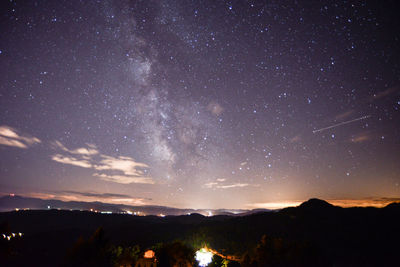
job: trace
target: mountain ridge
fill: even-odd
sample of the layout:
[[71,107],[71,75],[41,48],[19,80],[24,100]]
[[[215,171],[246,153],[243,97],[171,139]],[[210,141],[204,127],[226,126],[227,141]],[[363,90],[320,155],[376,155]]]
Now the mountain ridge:
[[44,210],[51,209],[74,210],[91,210],[101,212],[123,213],[134,212],[138,215],[185,215],[195,213],[205,216],[214,215],[224,215],[233,216],[243,214],[248,214],[262,212],[267,212],[272,210],[264,209],[247,210],[241,209],[201,209],[179,208],[157,205],[147,205],[139,206],[120,204],[106,203],[97,201],[93,202],[75,201],[65,201],[54,199],[45,199],[21,196],[19,195],[9,196],[11,195],[6,195],[0,198],[0,212],[12,211],[18,209],[35,209]]

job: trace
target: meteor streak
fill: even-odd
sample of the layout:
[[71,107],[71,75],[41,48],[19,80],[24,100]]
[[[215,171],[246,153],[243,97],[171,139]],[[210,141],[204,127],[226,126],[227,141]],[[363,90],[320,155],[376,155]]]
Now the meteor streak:
[[316,130],[313,130],[313,132],[314,134],[318,132],[321,132],[325,130],[337,127],[343,125],[351,123],[357,121],[366,119],[371,117],[371,115],[367,115],[365,116],[351,120],[339,123],[326,127]]

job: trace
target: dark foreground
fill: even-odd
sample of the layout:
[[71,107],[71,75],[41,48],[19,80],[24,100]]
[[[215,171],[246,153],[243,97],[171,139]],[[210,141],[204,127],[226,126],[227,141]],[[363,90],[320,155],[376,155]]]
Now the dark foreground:
[[0,234],[23,233],[22,237],[17,236],[9,240],[0,236],[0,266],[134,266],[145,250],[153,248],[158,259],[158,266],[170,266],[177,263],[180,257],[195,267],[194,251],[205,245],[222,254],[239,260],[230,262],[216,256],[210,266],[296,266],[399,266],[398,250],[400,237],[400,204],[391,204],[384,208],[341,208],[333,206],[323,201],[314,199],[304,203],[300,207],[284,209],[278,212],[262,213],[239,217],[224,216],[206,217],[197,214],[162,218],[153,216],[141,217],[126,215],[117,215],[97,214],[90,212],[49,210],[50,211],[24,211],[0,213]]

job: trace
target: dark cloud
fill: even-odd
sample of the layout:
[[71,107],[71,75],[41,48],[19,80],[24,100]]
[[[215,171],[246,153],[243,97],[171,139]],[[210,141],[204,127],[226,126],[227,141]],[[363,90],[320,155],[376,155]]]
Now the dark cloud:
[[74,191],[64,190],[66,191],[61,191],[57,192],[57,193],[83,196],[86,197],[92,197],[102,199],[121,198],[144,199],[147,200],[153,200],[150,198],[135,197],[128,195],[124,194],[110,193],[102,193],[88,192],[84,192]]

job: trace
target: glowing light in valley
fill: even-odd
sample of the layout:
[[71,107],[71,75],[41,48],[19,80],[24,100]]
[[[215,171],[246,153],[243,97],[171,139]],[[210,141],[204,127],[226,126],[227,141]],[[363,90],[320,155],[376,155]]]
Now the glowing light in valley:
[[7,239],[9,241],[13,238],[22,237],[23,235],[23,233],[19,232],[17,233],[11,233],[10,235],[2,234],[3,239]]
[[196,256],[195,257],[198,262],[199,262],[199,266],[207,266],[212,261],[213,253],[209,251],[205,248],[202,248],[196,252]]
[[155,254],[156,253],[152,250],[147,250],[144,254],[144,258],[154,258]]

